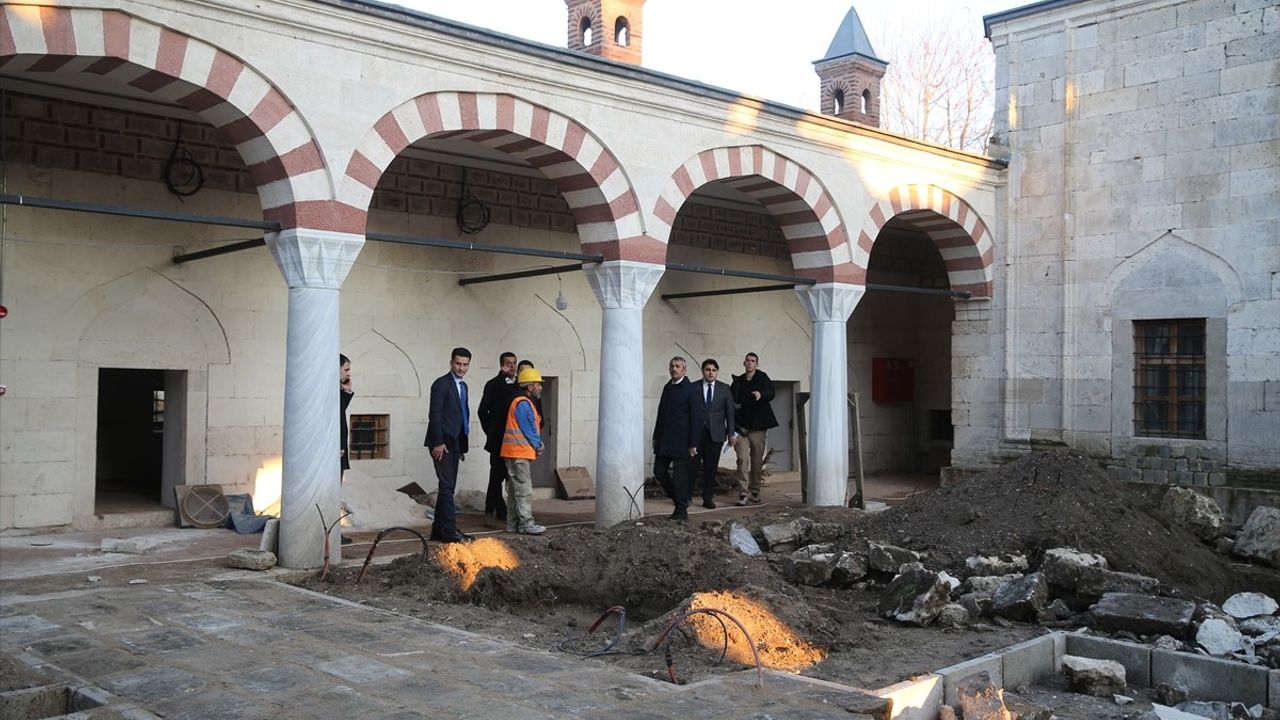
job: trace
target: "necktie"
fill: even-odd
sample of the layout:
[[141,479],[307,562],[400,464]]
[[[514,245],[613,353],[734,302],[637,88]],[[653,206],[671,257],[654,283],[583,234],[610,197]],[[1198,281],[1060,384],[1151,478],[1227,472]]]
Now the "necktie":
[[460,400],[462,408],[463,432],[465,435],[469,435],[469,420],[468,397],[467,387],[465,382],[459,382],[459,388]]
[[704,404],[709,407],[711,401],[712,391],[712,386],[709,382],[705,386],[705,395]]

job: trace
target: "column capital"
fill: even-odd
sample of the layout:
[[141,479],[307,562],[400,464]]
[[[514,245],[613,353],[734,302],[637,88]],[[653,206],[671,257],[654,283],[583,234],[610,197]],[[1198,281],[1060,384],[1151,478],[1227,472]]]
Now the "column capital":
[[291,228],[280,232],[267,234],[265,240],[289,287],[295,288],[339,289],[366,240],[362,234],[347,233],[303,228]]
[[614,260],[601,263],[584,265],[584,273],[603,309],[642,309],[655,289],[665,270],[664,265],[623,260]]
[[846,322],[866,290],[865,286],[842,283],[819,283],[807,286],[796,285],[795,291],[802,304],[806,307],[810,318],[813,322]]

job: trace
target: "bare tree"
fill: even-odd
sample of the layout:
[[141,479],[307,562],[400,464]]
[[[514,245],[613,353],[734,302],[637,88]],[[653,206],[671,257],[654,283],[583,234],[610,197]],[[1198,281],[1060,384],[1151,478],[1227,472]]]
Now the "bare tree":
[[953,11],[939,15],[911,18],[899,16],[884,27],[876,38],[877,53],[890,64],[881,86],[881,124],[888,130],[938,144],[976,152],[985,152],[992,131],[994,67],[993,56],[989,43],[977,32],[974,20]]

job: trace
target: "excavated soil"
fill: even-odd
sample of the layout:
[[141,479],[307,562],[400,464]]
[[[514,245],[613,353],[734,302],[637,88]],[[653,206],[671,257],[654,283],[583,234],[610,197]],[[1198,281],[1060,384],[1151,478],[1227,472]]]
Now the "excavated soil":
[[[735,591],[743,600],[714,600],[733,614],[759,615],[750,600],[772,615],[794,638],[761,630],[781,654],[799,658],[803,647],[816,648],[820,661],[801,670],[803,674],[866,688],[882,687],[1046,632],[1034,624],[980,622],[962,629],[910,628],[878,618],[874,607],[883,583],[844,589],[792,585],[782,576],[782,555],[745,556],[728,543],[729,526],[721,522],[679,523],[653,518],[604,530],[570,527],[540,537],[500,536],[462,545],[433,547],[428,558],[414,554],[371,569],[363,584],[355,585],[356,570],[342,569],[309,587],[367,604],[550,650],[584,653],[607,648],[618,635],[617,615],[604,621],[596,633],[586,638],[587,628],[612,605],[626,608],[623,635],[603,659],[655,677],[668,677],[662,650],[643,654],[696,593]],[[764,510],[739,519],[760,538],[760,527],[801,517],[817,522],[840,549],[863,550],[870,539],[922,551],[930,569],[959,568],[970,554],[1026,553],[1035,565],[1043,551],[1061,545],[1104,555],[1114,569],[1158,577],[1173,593],[1221,601],[1234,591],[1249,589],[1276,594],[1275,572],[1243,572],[1181,527],[1169,527],[1157,510],[1160,495],[1148,489],[1113,482],[1090,460],[1067,451],[1034,454],[995,470],[921,496],[873,517],[841,508]],[[739,662],[719,662],[721,648],[708,649],[694,642],[692,631],[671,633],[676,677],[684,683],[718,671],[743,669]]]

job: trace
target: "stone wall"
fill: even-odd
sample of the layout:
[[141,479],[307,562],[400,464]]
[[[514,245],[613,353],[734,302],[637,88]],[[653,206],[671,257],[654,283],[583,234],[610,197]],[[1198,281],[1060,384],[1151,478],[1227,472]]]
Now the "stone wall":
[[[1204,485],[1230,469],[1280,470],[1280,305],[1280,60],[1280,8],[1267,1],[1088,0],[995,19],[988,24],[996,55],[996,136],[1010,156],[1008,193],[1002,213],[1008,242],[999,248],[1004,304],[991,346],[1003,345],[1003,357],[994,358],[1007,374],[998,405],[971,419],[979,426],[1000,427],[1000,446],[1015,451],[1037,441],[1064,442],[1102,458],[1113,458],[1117,476]],[[1186,458],[1160,457],[1181,443],[1133,435],[1133,323],[1138,320],[1206,318],[1208,346],[1207,437],[1188,445]],[[978,438],[962,453],[975,463],[996,461],[989,440]]]

